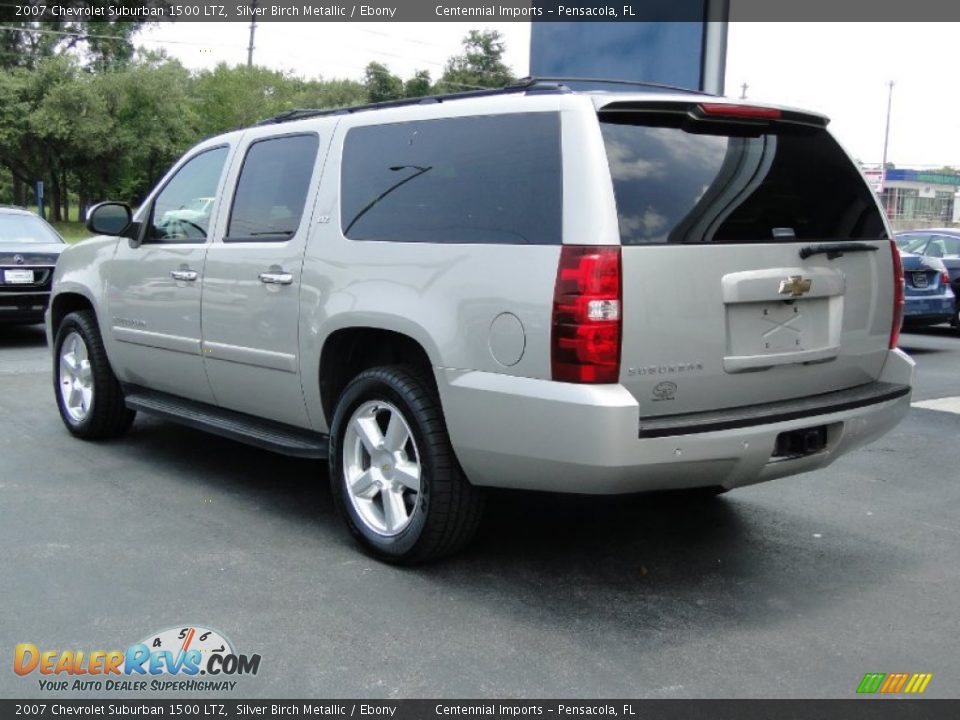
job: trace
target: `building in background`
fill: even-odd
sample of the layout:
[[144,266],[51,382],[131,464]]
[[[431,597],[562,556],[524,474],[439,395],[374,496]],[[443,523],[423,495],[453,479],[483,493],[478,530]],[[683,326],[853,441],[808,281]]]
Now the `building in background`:
[[[896,229],[943,226],[957,223],[960,216],[960,200],[957,195],[960,190],[960,173],[954,172],[904,169],[887,169],[884,186],[878,189],[881,202]],[[875,170],[865,168],[868,181]]]

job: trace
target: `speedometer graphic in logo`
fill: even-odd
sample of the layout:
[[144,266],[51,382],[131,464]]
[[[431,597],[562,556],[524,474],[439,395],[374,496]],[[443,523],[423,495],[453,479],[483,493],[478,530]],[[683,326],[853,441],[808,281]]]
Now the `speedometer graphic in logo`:
[[223,657],[234,655],[233,646],[219,631],[200,626],[181,626],[171,628],[149,635],[140,641],[139,645],[145,645],[151,654],[168,652],[174,657],[185,657],[189,652],[194,662],[190,664],[207,669],[211,655],[219,655]]

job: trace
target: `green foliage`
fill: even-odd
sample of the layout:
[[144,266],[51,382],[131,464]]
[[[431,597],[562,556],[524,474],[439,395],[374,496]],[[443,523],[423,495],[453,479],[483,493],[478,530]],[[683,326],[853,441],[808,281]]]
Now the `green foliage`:
[[362,83],[351,80],[335,80],[324,81],[320,79],[304,83],[302,87],[293,97],[293,107],[300,108],[335,108],[362,104],[367,101],[367,91]]
[[191,91],[191,74],[177,61],[168,61],[156,66],[149,60],[143,63],[135,63],[123,72],[105,73],[94,77],[93,89],[103,101],[106,115],[103,127],[111,127],[110,137],[92,131],[86,136],[94,140],[88,154],[78,158],[78,164],[84,168],[87,177],[98,176],[103,179],[102,185],[91,189],[92,197],[106,196],[111,189],[118,197],[136,203],[186,148],[195,143],[203,132],[200,107]]
[[53,224],[57,231],[68,243],[72,244],[89,238],[93,235],[88,231],[83,223],[75,222],[58,222]]
[[432,83],[429,71],[423,70],[417,70],[413,77],[407,80],[404,84],[404,96],[408,98],[423,97],[431,94],[432,90]]
[[[134,49],[132,38],[146,23],[138,21],[121,21],[99,20],[95,22],[67,20],[24,22],[15,20],[14,5],[10,4],[0,10],[0,23],[5,29],[0,34],[0,68],[35,68],[44,58],[69,55],[87,69],[98,71],[121,67],[133,57]],[[84,4],[91,7],[116,7],[137,8],[143,5],[139,0],[87,0]]]
[[471,30],[462,42],[464,53],[454,57],[447,62],[444,73],[438,84],[442,92],[453,92],[486,87],[495,88],[502,87],[514,81],[514,75],[502,60],[505,49],[505,45],[499,31],[485,30],[481,31]]
[[211,71],[202,71],[195,78],[193,84],[193,99],[200,121],[199,131],[202,136],[248,126],[262,119],[293,107],[292,98],[299,81],[280,72],[260,67],[239,66],[231,68],[222,63]]
[[364,84],[369,102],[374,103],[398,99],[404,97],[404,82],[397,76],[393,75],[385,65],[377,62],[371,62],[366,66]]

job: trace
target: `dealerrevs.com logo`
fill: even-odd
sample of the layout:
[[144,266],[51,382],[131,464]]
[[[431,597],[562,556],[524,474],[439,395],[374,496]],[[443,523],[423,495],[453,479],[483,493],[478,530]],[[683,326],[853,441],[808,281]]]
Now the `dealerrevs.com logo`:
[[123,651],[42,649],[33,643],[16,644],[14,655],[14,672],[22,677],[37,676],[40,691],[48,691],[230,691],[235,689],[237,682],[233,677],[258,674],[261,658],[259,654],[246,655],[236,653],[231,643],[218,631],[198,626],[181,626],[151,634]]

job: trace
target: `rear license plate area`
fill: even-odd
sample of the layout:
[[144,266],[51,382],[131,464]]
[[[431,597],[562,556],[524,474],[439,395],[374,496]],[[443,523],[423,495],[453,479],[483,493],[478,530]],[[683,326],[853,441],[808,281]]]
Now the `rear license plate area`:
[[929,284],[927,276],[925,272],[916,272],[912,273],[913,279],[913,283],[914,287],[919,288],[927,288]]
[[783,432],[777,435],[772,455],[776,458],[801,457],[821,452],[827,447],[827,426],[823,425],[809,428],[805,428]]

